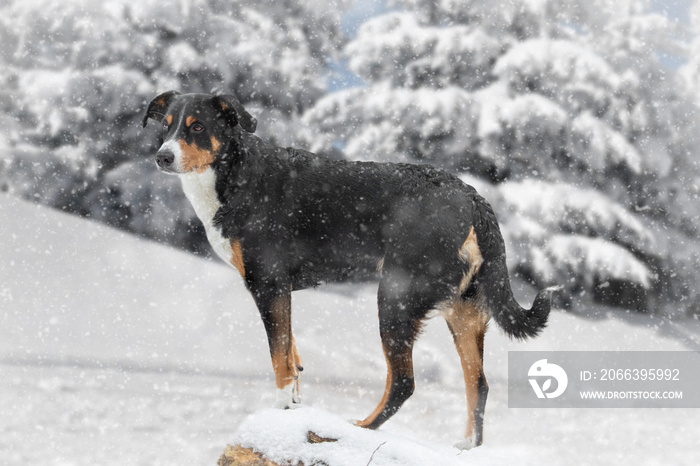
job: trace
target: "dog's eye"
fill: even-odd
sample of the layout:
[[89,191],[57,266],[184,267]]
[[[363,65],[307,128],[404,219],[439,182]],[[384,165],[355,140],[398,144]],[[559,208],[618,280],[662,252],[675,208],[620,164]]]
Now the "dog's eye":
[[163,131],[167,131],[169,127],[168,123],[165,120],[162,125],[163,127]]
[[195,132],[201,132],[204,130],[204,126],[198,123],[196,123],[192,125],[192,130]]

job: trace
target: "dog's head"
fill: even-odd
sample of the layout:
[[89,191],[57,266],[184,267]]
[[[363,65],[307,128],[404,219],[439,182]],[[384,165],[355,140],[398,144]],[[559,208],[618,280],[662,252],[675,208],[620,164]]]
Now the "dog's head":
[[237,127],[252,134],[255,130],[257,122],[234,96],[228,95],[215,96],[204,94],[181,94],[176,91],[168,91],[156,97],[149,105],[143,120],[143,127],[151,119],[161,122],[163,129],[163,143],[156,155],[156,163],[160,170],[167,173],[178,174],[193,172],[202,173],[212,164],[222,149],[222,141],[231,136],[231,131]]

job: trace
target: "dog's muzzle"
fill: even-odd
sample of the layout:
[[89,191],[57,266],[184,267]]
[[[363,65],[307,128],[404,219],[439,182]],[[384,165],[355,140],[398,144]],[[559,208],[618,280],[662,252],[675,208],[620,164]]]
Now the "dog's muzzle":
[[173,173],[174,171],[173,166],[175,159],[174,153],[169,150],[160,150],[156,155],[156,163],[161,171]]

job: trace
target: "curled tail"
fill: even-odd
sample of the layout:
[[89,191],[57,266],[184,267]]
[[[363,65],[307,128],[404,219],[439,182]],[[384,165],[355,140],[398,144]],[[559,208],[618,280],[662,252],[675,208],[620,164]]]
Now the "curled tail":
[[480,196],[476,195],[474,199],[474,226],[478,240],[478,245],[483,261],[474,281],[482,291],[488,310],[497,323],[509,336],[521,339],[537,336],[546,325],[551,307],[551,301],[552,293],[559,287],[551,287],[540,291],[537,295],[531,308],[527,309],[520,306],[513,296],[507,269],[504,242],[494,213],[490,205]]

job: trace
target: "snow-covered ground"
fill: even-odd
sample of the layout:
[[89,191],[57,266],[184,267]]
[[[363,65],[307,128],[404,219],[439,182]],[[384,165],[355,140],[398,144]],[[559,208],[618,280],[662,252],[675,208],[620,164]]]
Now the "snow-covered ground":
[[[265,334],[255,308],[237,273],[217,261],[202,259],[81,219],[0,195],[0,464],[101,465],[177,465],[214,464],[226,445],[246,432],[236,432],[243,421],[250,430],[260,422],[260,413],[274,402],[274,385]],[[493,324],[487,335],[485,361],[490,390],[485,423],[485,446],[461,453],[450,447],[462,434],[467,413],[460,366],[445,324],[439,318],[431,321],[415,349],[416,393],[380,431],[389,452],[391,439],[401,442],[411,439],[436,452],[436,458],[452,458],[455,464],[636,464],[696,464],[700,455],[700,410],[648,409],[507,409],[507,351],[512,350],[700,350],[700,322],[693,320],[670,321],[600,308],[583,315],[554,311],[548,328],[539,339],[524,343],[511,341]],[[331,286],[294,294],[294,330],[305,368],[302,381],[303,405],[332,413],[342,419],[364,418],[375,406],[384,390],[385,365],[378,334],[375,301],[375,284]],[[304,409],[262,416],[293,423],[315,411]],[[523,303],[531,301],[535,290],[519,285],[515,294]]]

